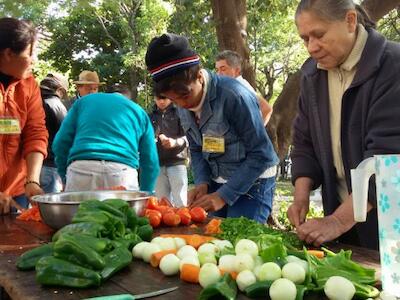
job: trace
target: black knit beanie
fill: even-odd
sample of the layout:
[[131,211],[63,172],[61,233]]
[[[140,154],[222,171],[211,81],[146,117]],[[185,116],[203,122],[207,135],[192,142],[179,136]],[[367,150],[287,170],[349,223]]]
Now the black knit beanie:
[[199,64],[200,61],[198,55],[191,49],[187,38],[186,37],[170,33],[168,33],[152,39],[147,49],[145,60],[147,67],[154,81],[159,81],[176,73],[195,65]]

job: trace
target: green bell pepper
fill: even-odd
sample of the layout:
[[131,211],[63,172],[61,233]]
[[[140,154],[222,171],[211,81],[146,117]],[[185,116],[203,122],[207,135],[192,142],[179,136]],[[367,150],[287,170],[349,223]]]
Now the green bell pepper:
[[131,263],[132,259],[132,255],[130,251],[125,248],[121,247],[122,248],[117,248],[112,251],[106,255],[104,256],[105,266],[103,270],[102,270],[100,274],[103,280],[106,280],[114,274]]
[[101,282],[101,277],[99,273],[94,271],[57,258],[50,256],[44,257],[39,260],[36,265],[36,279],[38,283],[45,285],[58,285],[76,288],[84,288],[92,286],[99,286]]
[[113,248],[113,246],[110,239],[104,238],[99,238],[82,234],[77,233],[72,235],[68,233],[63,233],[62,236],[69,236],[73,238],[83,244],[89,247],[95,251],[100,254],[102,254],[110,252]]
[[145,241],[151,241],[153,233],[153,229],[151,225],[144,225],[139,227],[137,233],[142,240]]
[[104,235],[106,231],[106,228],[102,225],[97,223],[91,222],[85,222],[81,223],[71,224],[65,226],[59,230],[53,235],[52,240],[54,242],[56,242],[61,234],[64,233],[71,233],[72,235],[78,233],[87,235],[95,237],[100,237]]
[[108,204],[98,200],[87,200],[82,202],[79,206],[78,212],[79,211],[84,211],[82,210],[93,211],[98,210],[105,211],[115,216],[123,219],[125,218],[125,214],[121,211],[111,205]]
[[106,211],[98,210],[89,211],[87,210],[78,210],[77,214],[74,217],[72,221],[73,223],[90,222],[98,223],[104,226],[107,231],[106,235],[110,237],[110,238],[121,237],[125,234],[125,230],[126,218],[124,219],[114,215]]
[[259,281],[261,282],[257,282],[249,286],[245,289],[245,294],[250,298],[261,298],[259,297],[266,298],[269,294],[269,289],[273,282],[274,281]]
[[236,300],[237,290],[237,286],[235,281],[234,281],[228,272],[221,277],[219,281],[206,287],[206,288],[202,290],[197,300],[219,299],[232,300]]
[[149,219],[146,217],[139,217],[137,220],[137,224],[139,227],[145,225],[149,225],[150,223],[149,224]]
[[126,213],[127,219],[127,224],[128,228],[132,229],[132,230],[137,226],[138,222],[138,217],[135,210],[133,208],[129,208]]
[[127,235],[123,238],[119,238],[112,240],[113,248],[116,248],[123,247],[127,249],[132,250],[135,245],[143,241],[137,234],[129,234],[130,237],[128,239]]
[[16,263],[17,268],[20,270],[29,270],[34,269],[36,264],[42,257],[51,256],[52,256],[53,252],[53,243],[48,243],[33,249],[22,254],[18,259]]
[[115,198],[111,199],[111,198],[103,201],[103,203],[105,203],[117,209],[126,215],[130,207],[128,202],[124,200],[116,198],[114,199]]
[[91,268],[98,270],[104,269],[105,264],[104,260],[101,255],[81,241],[73,236],[68,234],[62,234],[54,245],[54,257],[58,258],[63,259],[72,263]]

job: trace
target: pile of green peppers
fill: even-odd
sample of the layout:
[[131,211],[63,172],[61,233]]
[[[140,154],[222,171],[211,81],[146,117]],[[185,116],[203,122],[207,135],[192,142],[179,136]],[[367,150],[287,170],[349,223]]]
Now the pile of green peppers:
[[94,286],[98,286],[117,272],[132,262],[131,250],[138,243],[142,241],[151,241],[153,230],[149,223],[147,218],[138,217],[135,212],[126,201],[119,199],[108,199],[103,201],[95,200],[89,200],[81,203],[78,210],[73,219],[71,224],[65,226],[55,233],[52,238],[52,242],[26,252],[19,257],[16,264],[19,270],[36,270],[36,279],[39,284],[64,286],[76,288],[84,288]]

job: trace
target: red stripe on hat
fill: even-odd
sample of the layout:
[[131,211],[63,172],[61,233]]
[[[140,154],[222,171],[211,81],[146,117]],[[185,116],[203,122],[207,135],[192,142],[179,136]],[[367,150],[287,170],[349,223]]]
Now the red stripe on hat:
[[194,55],[194,56],[184,58],[172,61],[162,65],[149,71],[151,74],[158,71],[159,70],[166,68],[172,67],[181,63],[192,60],[197,59],[199,59],[198,55]]

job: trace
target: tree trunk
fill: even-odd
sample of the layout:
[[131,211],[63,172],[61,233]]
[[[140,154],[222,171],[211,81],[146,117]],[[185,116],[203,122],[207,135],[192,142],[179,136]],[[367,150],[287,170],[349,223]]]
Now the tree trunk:
[[394,9],[400,5],[400,1],[398,0],[386,0],[382,1],[378,0],[364,0],[362,4],[362,5],[366,10],[373,21],[376,22],[378,21],[389,12]]
[[[285,84],[281,93],[274,104],[274,110],[267,129],[274,144],[275,149],[281,160],[285,157],[292,140],[292,124],[297,112],[297,102],[299,95],[299,88],[300,72],[298,72],[289,78]],[[371,17],[375,22],[377,21],[393,9],[400,5],[400,0],[366,0],[361,4],[367,11]]]
[[256,89],[255,73],[253,67],[251,66],[249,58],[250,54],[246,39],[247,33],[246,34],[247,23],[246,0],[212,0],[211,2],[214,20],[216,25],[216,29],[219,47],[220,51],[228,49],[238,52],[243,59],[242,72],[244,78],[248,80],[251,85]]

